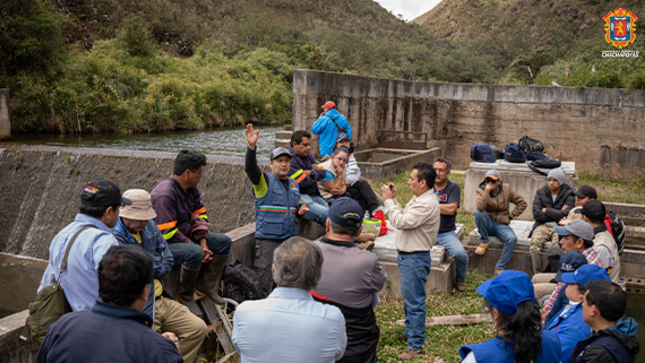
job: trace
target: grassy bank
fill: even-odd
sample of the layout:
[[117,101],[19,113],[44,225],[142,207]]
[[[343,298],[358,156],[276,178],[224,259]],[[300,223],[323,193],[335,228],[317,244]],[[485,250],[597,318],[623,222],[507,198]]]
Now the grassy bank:
[[[434,362],[437,356],[447,362],[460,362],[458,351],[459,347],[465,344],[479,343],[494,336],[494,327],[489,323],[466,326],[439,326],[426,328],[425,354],[412,360],[418,362]],[[378,351],[379,362],[397,362],[397,355],[403,352],[405,342],[402,337],[404,327],[396,325],[396,321],[404,319],[403,299],[399,297],[383,296],[381,302],[375,310],[376,317],[381,333]],[[491,277],[476,270],[468,275],[466,282],[468,287],[464,294],[442,294],[436,293],[428,296],[426,300],[427,317],[463,314],[476,314],[482,312],[482,298],[475,290],[481,283]]]

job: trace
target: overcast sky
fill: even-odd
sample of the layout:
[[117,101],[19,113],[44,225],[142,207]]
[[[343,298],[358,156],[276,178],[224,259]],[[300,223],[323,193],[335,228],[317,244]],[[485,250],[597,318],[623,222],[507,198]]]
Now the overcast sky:
[[410,21],[432,9],[432,8],[442,1],[440,0],[374,0],[384,8],[392,12],[396,17],[401,13],[406,21]]

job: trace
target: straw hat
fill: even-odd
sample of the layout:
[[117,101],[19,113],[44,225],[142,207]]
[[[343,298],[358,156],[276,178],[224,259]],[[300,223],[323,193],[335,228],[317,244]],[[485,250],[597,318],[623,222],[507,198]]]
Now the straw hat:
[[131,205],[124,206],[120,210],[119,216],[125,218],[135,220],[146,220],[153,219],[157,216],[151,204],[151,196],[147,191],[140,189],[129,189],[122,196],[132,201]]

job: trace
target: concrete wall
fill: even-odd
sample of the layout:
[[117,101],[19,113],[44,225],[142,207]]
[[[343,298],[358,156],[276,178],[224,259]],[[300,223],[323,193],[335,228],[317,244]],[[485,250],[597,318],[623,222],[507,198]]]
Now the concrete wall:
[[609,173],[627,178],[645,175],[645,113],[645,91],[617,89],[578,89],[566,87],[545,87],[415,82],[297,69],[294,73],[293,91],[294,95],[292,121],[295,130],[309,129],[320,113],[320,106],[327,100],[333,100],[352,126],[353,138],[359,149],[378,146],[378,130],[418,131],[427,132],[429,146],[444,147],[446,156],[461,167],[468,166],[471,142],[484,142],[502,147],[509,142],[517,142],[521,136],[526,135],[542,140],[550,157],[575,161],[579,171],[586,169],[595,173]]
[[11,138],[11,130],[9,108],[9,89],[4,89],[0,88],[0,140],[5,140]]
[[[82,189],[87,182],[97,177],[104,177],[114,180],[123,191],[132,188],[140,188],[151,191],[156,184],[170,176],[176,154],[170,153],[99,149],[17,146],[9,145],[0,151],[0,203],[0,251],[39,258],[47,259],[49,243],[55,234],[72,221],[78,210]],[[213,232],[225,232],[255,221],[254,201],[251,195],[251,185],[244,171],[243,158],[208,156],[208,163],[204,170],[199,187],[210,217],[209,221]]]

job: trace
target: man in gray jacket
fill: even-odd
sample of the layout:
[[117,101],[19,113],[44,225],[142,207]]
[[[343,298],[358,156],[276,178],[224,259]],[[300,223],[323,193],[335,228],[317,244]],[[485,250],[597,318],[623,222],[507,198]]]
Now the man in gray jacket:
[[529,235],[531,238],[530,250],[533,272],[534,275],[542,272],[541,258],[540,254],[545,243],[550,240],[553,246],[559,244],[559,238],[554,229],[560,220],[566,217],[571,209],[575,206],[575,193],[565,182],[565,174],[562,168],[551,169],[548,175],[548,182],[536,192],[533,202],[532,211],[535,222]]

